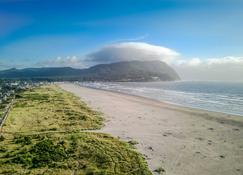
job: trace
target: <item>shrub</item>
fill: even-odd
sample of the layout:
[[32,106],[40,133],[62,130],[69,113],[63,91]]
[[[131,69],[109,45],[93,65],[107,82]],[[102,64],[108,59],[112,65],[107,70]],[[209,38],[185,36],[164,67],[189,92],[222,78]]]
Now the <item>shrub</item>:
[[5,139],[3,135],[0,135],[0,141],[4,141],[4,139]]
[[63,161],[66,157],[67,159],[67,155],[64,148],[61,144],[56,144],[50,139],[49,139],[46,138],[41,141],[35,144],[29,149],[23,150],[16,155],[12,160],[13,163],[21,164],[25,166],[30,166],[28,167],[36,168],[53,165],[53,163]]
[[1,146],[0,147],[0,152],[6,152],[7,150],[5,147]]
[[134,140],[131,140],[127,142],[131,145],[137,145],[138,143],[138,142]]
[[13,163],[22,164],[25,166],[28,166],[32,164],[32,158],[33,158],[31,154],[28,152],[24,152],[26,153],[18,154],[16,156],[12,161]]
[[165,173],[165,170],[161,167],[158,168],[153,171],[157,173],[159,174],[164,173]]
[[50,163],[54,162],[63,161],[67,156],[65,150],[61,144],[56,144],[50,139],[45,139],[36,144],[31,148],[30,153],[33,155],[32,164],[33,167],[41,167],[46,166]]
[[14,141],[15,143],[19,143],[23,145],[28,145],[32,143],[32,138],[29,136],[15,136]]
[[17,99],[21,98],[23,97],[19,94],[16,94],[15,97]]

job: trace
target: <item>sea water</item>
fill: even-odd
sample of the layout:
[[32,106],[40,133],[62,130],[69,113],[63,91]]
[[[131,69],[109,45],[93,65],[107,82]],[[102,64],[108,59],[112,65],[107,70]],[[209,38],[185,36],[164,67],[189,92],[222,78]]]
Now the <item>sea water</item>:
[[80,85],[88,87],[115,91],[145,97],[157,100],[184,106],[189,107],[202,109],[230,114],[240,115],[243,116],[243,82],[219,82],[187,81],[180,81],[176,82],[79,82]]

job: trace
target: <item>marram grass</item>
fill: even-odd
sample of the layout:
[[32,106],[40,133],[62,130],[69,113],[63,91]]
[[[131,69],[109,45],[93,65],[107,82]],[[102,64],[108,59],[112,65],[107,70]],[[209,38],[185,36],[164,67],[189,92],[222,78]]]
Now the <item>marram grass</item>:
[[46,87],[31,89],[33,90],[26,91],[16,96],[16,101],[13,106],[9,114],[8,119],[4,128],[5,132],[26,133],[49,131],[69,132],[78,131],[86,129],[98,129],[102,127],[102,119],[100,116],[100,114],[94,111],[89,108],[76,97],[69,93],[64,91],[56,86],[46,86]]
[[66,92],[55,86],[46,86],[26,91],[18,95],[15,103],[10,112],[4,127],[2,135],[5,138],[0,140],[0,174],[18,175],[19,174],[31,174],[35,175],[39,174],[52,175],[144,175],[151,175],[144,158],[129,144],[107,134],[84,131],[102,128],[102,119],[100,114],[92,110],[85,104],[71,94]]

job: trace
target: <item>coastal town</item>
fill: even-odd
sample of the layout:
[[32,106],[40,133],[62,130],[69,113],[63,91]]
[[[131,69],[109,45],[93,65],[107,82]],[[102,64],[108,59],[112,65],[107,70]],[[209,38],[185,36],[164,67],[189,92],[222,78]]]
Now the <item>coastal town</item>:
[[23,81],[5,80],[0,80],[0,124],[1,124],[5,114],[8,109],[9,105],[15,97],[16,93],[22,90],[24,90],[30,88],[34,86],[36,86],[41,83],[38,83],[30,81]]

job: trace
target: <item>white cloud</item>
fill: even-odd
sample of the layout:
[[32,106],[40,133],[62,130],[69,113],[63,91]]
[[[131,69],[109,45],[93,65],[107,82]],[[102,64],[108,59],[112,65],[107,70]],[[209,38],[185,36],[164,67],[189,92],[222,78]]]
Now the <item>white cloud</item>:
[[201,64],[201,60],[198,58],[194,58],[188,61],[188,63],[189,66],[199,66],[197,65]]
[[133,38],[118,39],[112,42],[113,43],[129,42],[137,42],[145,39],[150,36],[148,35],[150,34],[143,34],[145,35],[141,35]]
[[37,63],[36,66],[41,67],[73,67],[80,68],[89,67],[98,64],[109,63],[123,61],[139,60],[143,61],[150,60],[160,60],[169,63],[173,62],[180,54],[175,51],[165,47],[153,45],[141,42],[123,42],[119,43],[113,44],[103,47],[97,51],[92,52],[84,56],[79,57],[75,56],[62,57],[58,57],[54,59],[50,59]]
[[243,57],[237,57],[229,56],[227,57],[218,58],[202,59],[196,58],[188,60],[179,60],[173,63],[172,65],[176,70],[178,72],[182,79],[187,80],[210,80],[231,81],[243,81]]
[[94,52],[87,55],[87,57],[86,61],[92,62],[95,63],[107,63],[123,61],[138,60],[144,61],[147,60],[160,60],[169,63],[173,62],[180,54],[177,52],[171,49],[165,47],[154,45],[149,44],[141,42],[121,42],[123,43],[119,43],[108,45]]
[[53,59],[37,63],[36,66],[41,67],[70,67],[81,68],[85,67],[82,61],[82,60],[75,56],[68,56],[66,57],[58,57],[55,59]]
[[227,56],[229,57],[225,57],[218,59],[220,58],[216,58],[208,59],[206,61],[208,65],[221,64],[243,64],[243,57],[239,57]]
[[233,64],[243,64],[243,57],[242,57],[226,56],[228,57],[216,58],[202,59],[198,58],[194,58],[186,60],[180,59],[176,60],[173,64],[179,66],[212,66],[216,65]]

